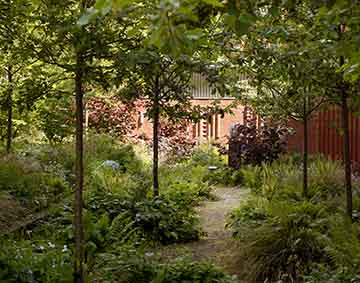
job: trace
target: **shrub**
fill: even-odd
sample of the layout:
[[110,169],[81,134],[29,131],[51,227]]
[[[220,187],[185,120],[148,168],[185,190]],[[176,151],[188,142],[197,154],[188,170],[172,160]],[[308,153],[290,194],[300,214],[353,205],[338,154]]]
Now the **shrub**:
[[36,165],[32,165],[30,159],[29,164],[23,160],[15,157],[5,157],[0,160],[0,190],[8,192],[12,196],[19,198],[27,204],[36,208],[39,209],[46,207],[52,202],[57,201],[59,196],[63,193],[68,190],[68,187],[62,178],[53,175],[45,172],[41,171],[41,166]]
[[360,282],[360,274],[356,271],[350,271],[346,269],[341,268],[339,269],[335,269],[331,266],[324,264],[315,264],[310,274],[304,276],[303,283],[321,283],[325,282],[330,283],[340,283],[349,282],[356,283]]
[[72,105],[72,99],[68,96],[63,96],[60,98],[47,98],[46,100],[42,100],[37,103],[37,108],[39,124],[41,130],[45,135],[46,139],[51,143],[60,143],[70,136],[74,133],[73,127],[72,127],[74,119],[74,113]]
[[360,282],[360,277],[359,273],[360,265],[360,226],[356,223],[349,223],[348,219],[344,219],[343,216],[337,215],[331,218],[329,233],[325,239],[325,246],[324,251],[330,260],[323,263],[317,263],[313,265],[310,273],[304,276],[304,282],[310,283],[331,282],[335,283],[348,282]]
[[146,200],[142,202],[136,203],[132,211],[133,217],[136,226],[141,228],[147,239],[160,242],[164,244],[167,244],[175,242],[183,242],[200,239],[199,238],[201,234],[201,229],[199,221],[194,210],[189,207],[182,206],[168,199],[162,198],[158,198],[151,200]]
[[194,262],[188,258],[179,258],[168,263],[161,263],[150,253],[144,254],[127,247],[127,250],[119,249],[110,253],[104,253],[99,257],[98,264],[94,269],[94,276],[96,282],[143,283],[183,283],[187,282],[200,283],[228,283],[232,282],[231,278],[227,276],[219,269],[212,264],[205,262]]
[[[193,201],[189,198],[179,197],[172,199],[174,195],[149,200],[145,199],[141,200],[125,199],[110,193],[95,196],[89,201],[87,206],[94,215],[94,221],[98,220],[100,216],[106,214],[109,218],[109,225],[113,231],[121,231],[120,227],[129,232],[135,230],[140,233],[140,237],[153,242],[159,242],[165,244],[176,242],[184,242],[198,239],[201,234],[201,230],[199,222],[195,212],[189,203]],[[119,234],[118,240],[122,240]],[[134,241],[139,241],[137,237]]]
[[136,103],[125,103],[121,102],[118,98],[114,97],[110,97],[106,98],[102,97],[93,97],[88,100],[87,104],[89,116],[89,128],[93,130],[98,133],[106,133],[121,139],[125,140],[130,139],[136,127],[136,113],[137,115]]
[[71,282],[72,276],[71,251],[65,246],[56,244],[48,241],[41,241],[34,243],[27,241],[20,242],[20,241],[4,240],[1,242],[0,255],[0,281],[3,282],[30,283],[34,282],[49,283]]
[[167,198],[178,205],[184,207],[192,207],[199,204],[202,201],[208,199],[213,199],[211,194],[212,188],[205,183],[190,183],[192,182],[187,183],[178,183],[170,184],[165,193],[163,197]]
[[261,198],[255,197],[247,200],[241,204],[239,208],[234,209],[230,214],[227,221],[226,227],[231,228],[234,237],[239,237],[241,234],[242,227],[251,226],[256,227],[262,224],[267,218],[266,206],[269,202]]
[[261,191],[262,182],[261,173],[261,167],[257,166],[247,166],[240,169],[240,170],[242,174],[243,181],[243,185],[251,190],[256,193],[260,193]]
[[[304,202],[296,205],[276,202],[271,202],[266,209],[268,217],[258,225],[244,225],[238,226],[238,220],[231,223],[235,229],[234,233],[241,239],[243,246],[240,252],[242,257],[246,263],[247,277],[252,282],[285,280],[287,282],[296,282],[309,269],[312,262],[318,262],[324,258],[322,242],[322,233],[326,231],[324,221],[323,223],[324,211],[323,206]],[[246,219],[249,224],[254,223],[254,220],[249,221],[249,216],[243,213],[238,216]],[[256,218],[260,217],[256,214]]]
[[[290,132],[290,130],[284,127],[278,126],[263,126],[259,129],[254,125],[247,125],[237,124],[232,128],[230,140],[229,141],[230,147],[237,151],[235,152],[229,151],[229,156],[239,158],[241,164],[250,165],[260,165],[264,162],[272,162],[280,157],[281,154],[285,152],[286,139]],[[231,146],[233,145],[239,145],[237,146]]]
[[194,166],[198,165],[200,166],[207,167],[211,165],[212,166],[222,167],[225,165],[223,159],[216,149],[216,148],[209,146],[205,146],[207,147],[199,147],[195,149],[191,156],[190,160],[190,164]]
[[181,283],[185,282],[204,283],[230,283],[231,281],[230,277],[227,277],[220,269],[215,267],[213,264],[205,262],[193,262],[186,259],[180,258],[170,264],[165,264],[159,267],[153,280],[153,282],[159,282],[168,283],[172,282],[176,283],[177,282]]
[[159,132],[160,140],[160,151],[165,154],[168,162],[175,161],[189,157],[195,148],[196,142],[195,138],[190,137],[188,129],[191,123],[184,121],[180,121],[162,120],[160,124],[160,134]]

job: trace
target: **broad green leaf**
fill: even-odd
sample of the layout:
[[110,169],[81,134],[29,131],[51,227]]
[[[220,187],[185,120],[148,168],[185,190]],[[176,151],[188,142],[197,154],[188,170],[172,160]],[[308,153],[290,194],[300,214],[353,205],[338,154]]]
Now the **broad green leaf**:
[[113,0],[113,4],[114,8],[121,9],[135,2],[134,0]]
[[220,1],[216,0],[203,0],[201,1],[207,4],[211,5],[215,7],[223,7],[223,5]]

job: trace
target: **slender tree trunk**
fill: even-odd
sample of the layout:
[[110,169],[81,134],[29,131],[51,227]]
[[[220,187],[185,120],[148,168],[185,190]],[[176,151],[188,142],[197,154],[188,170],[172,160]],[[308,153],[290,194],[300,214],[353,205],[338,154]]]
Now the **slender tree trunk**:
[[[341,94],[342,121],[343,135],[343,159],[345,170],[345,177],[346,199],[346,207],[347,213],[352,221],[352,181],[351,177],[352,173],[351,165],[350,146],[350,142],[349,119],[349,110],[347,98],[348,98],[346,87],[344,83],[342,79]],[[342,37],[342,35],[345,31],[345,24],[340,24],[338,29],[340,40]],[[343,66],[345,61],[343,56],[340,56],[340,66]]]
[[352,174],[351,169],[350,144],[349,121],[349,110],[347,100],[347,96],[346,91],[343,91],[341,99],[342,111],[342,116],[343,138],[343,157],[345,169],[345,176],[346,198],[346,204],[347,204],[346,208],[348,216],[352,219],[352,181],[351,176]]
[[13,127],[13,101],[12,94],[13,96],[12,77],[12,68],[10,65],[7,70],[8,80],[9,85],[7,101],[7,105],[8,109],[7,114],[7,132],[6,151],[8,153],[10,153],[12,145],[12,139],[13,135],[12,131]]
[[159,109],[159,98],[158,87],[155,94],[155,95],[153,108],[154,106],[153,121],[153,187],[154,197],[159,196],[159,187],[158,170],[159,156],[158,158],[159,140],[159,132],[158,134],[159,126]]
[[306,199],[308,198],[308,120],[309,118],[307,114],[307,101],[305,97],[304,99],[304,122],[303,126],[304,132],[304,139],[303,158],[303,194]]
[[77,54],[77,68],[75,72],[75,89],[76,111],[76,185],[75,194],[74,217],[75,245],[74,275],[74,283],[84,283],[84,278],[83,264],[84,258],[84,232],[82,211],[83,207],[83,182],[84,178],[83,161],[83,90],[83,65],[84,63],[81,54]]

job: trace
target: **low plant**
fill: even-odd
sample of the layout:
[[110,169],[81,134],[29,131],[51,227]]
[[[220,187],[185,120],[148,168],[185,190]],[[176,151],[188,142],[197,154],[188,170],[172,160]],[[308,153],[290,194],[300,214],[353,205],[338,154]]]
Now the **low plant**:
[[98,264],[94,269],[94,282],[144,283],[183,283],[187,282],[200,283],[231,283],[232,281],[230,277],[224,274],[221,270],[210,263],[206,262],[195,262],[188,258],[178,258],[167,263],[161,263],[153,253],[137,251],[128,247],[126,250],[120,249],[107,253],[102,254],[99,258]]
[[50,283],[71,282],[72,278],[71,250],[65,245],[60,245],[47,241],[41,241],[35,242],[25,241],[1,240],[0,257],[0,282],[33,283],[39,282],[46,283]]
[[29,164],[25,161],[14,156],[15,157],[5,157],[0,160],[0,190],[9,194],[21,201],[28,206],[38,210],[49,206],[51,202],[56,202],[63,193],[69,191],[68,186],[64,179],[46,172],[44,172],[40,165],[31,165],[32,161],[30,159]]
[[240,170],[242,174],[243,181],[243,185],[248,188],[251,189],[252,192],[256,193],[260,193],[261,191],[262,181],[261,174],[261,167],[257,166],[247,166],[240,169]]
[[230,150],[229,155],[235,157],[241,163],[236,165],[237,169],[240,165],[260,165],[265,162],[272,162],[276,160],[285,152],[286,148],[285,148],[287,137],[290,133],[290,129],[280,126],[263,126],[257,129],[256,125],[249,125],[237,124],[232,127],[231,134],[229,141],[230,147],[234,152]]
[[135,226],[141,228],[147,239],[154,241],[160,242],[164,244],[168,244],[176,242],[183,242],[200,239],[201,231],[201,227],[195,212],[191,207],[187,207],[165,198],[157,198],[150,200],[146,200],[142,202],[136,203],[132,212],[135,222]]
[[[267,215],[266,219],[256,223],[256,225],[249,225],[254,223],[254,214],[246,215],[244,209],[241,214],[236,214],[247,221],[240,226],[238,221],[233,221],[231,227],[235,229],[234,234],[241,239],[242,247],[240,256],[246,261],[247,279],[252,282],[262,282],[266,280],[270,282],[276,282],[280,280],[287,282],[297,282],[301,276],[310,269],[310,265],[314,262],[318,262],[325,258],[322,242],[322,234],[326,229],[326,223],[323,222],[324,212],[324,207],[307,202],[303,202],[296,205],[284,202],[281,203],[272,201],[265,209]],[[259,215],[255,215],[255,219],[259,220]]]
[[257,197],[253,197],[241,203],[240,207],[235,209],[229,214],[227,222],[226,227],[231,229],[234,237],[238,237],[241,235],[241,231],[243,226],[256,227],[262,224],[266,220],[268,216],[266,210],[266,206],[268,205],[268,201],[264,199]]

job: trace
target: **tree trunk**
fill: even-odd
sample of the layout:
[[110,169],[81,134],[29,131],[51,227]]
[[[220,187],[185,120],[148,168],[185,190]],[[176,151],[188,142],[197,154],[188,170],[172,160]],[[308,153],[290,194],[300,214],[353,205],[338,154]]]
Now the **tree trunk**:
[[[352,221],[352,181],[351,176],[352,174],[351,169],[350,143],[349,122],[349,109],[347,100],[348,96],[347,92],[346,87],[343,80],[341,80],[341,99],[342,117],[343,139],[343,159],[345,171],[345,177],[346,199],[346,209],[347,213]],[[342,35],[345,31],[345,24],[340,24],[338,28],[339,37],[341,41]],[[344,56],[340,56],[340,66],[343,66],[345,62]]]
[[75,194],[74,217],[75,243],[74,277],[74,283],[83,283],[84,281],[83,265],[84,257],[84,232],[82,211],[83,207],[83,182],[84,178],[83,165],[83,94],[83,65],[84,63],[81,54],[77,54],[77,68],[75,72],[75,88],[76,110],[76,183]]
[[346,91],[343,91],[341,99],[342,111],[342,116],[343,138],[343,158],[345,169],[345,177],[346,199],[346,208],[348,216],[352,219],[352,183],[351,174],[352,176],[351,168],[350,145],[349,121],[349,110],[347,100],[347,96]]
[[155,95],[153,107],[154,107],[153,120],[153,187],[154,197],[159,196],[159,189],[158,170],[158,164],[159,160],[158,159],[159,139],[159,132],[158,134],[159,126],[159,98],[158,87],[155,94]]
[[307,102],[305,97],[304,102],[304,123],[303,127],[304,131],[304,139],[303,158],[303,194],[306,199],[308,198],[308,118],[309,118],[307,114]]
[[10,153],[12,145],[12,139],[13,135],[12,131],[13,127],[13,101],[12,97],[13,93],[12,80],[12,68],[10,65],[7,70],[9,87],[8,91],[7,104],[8,109],[7,116],[7,132],[6,149],[6,153]]

